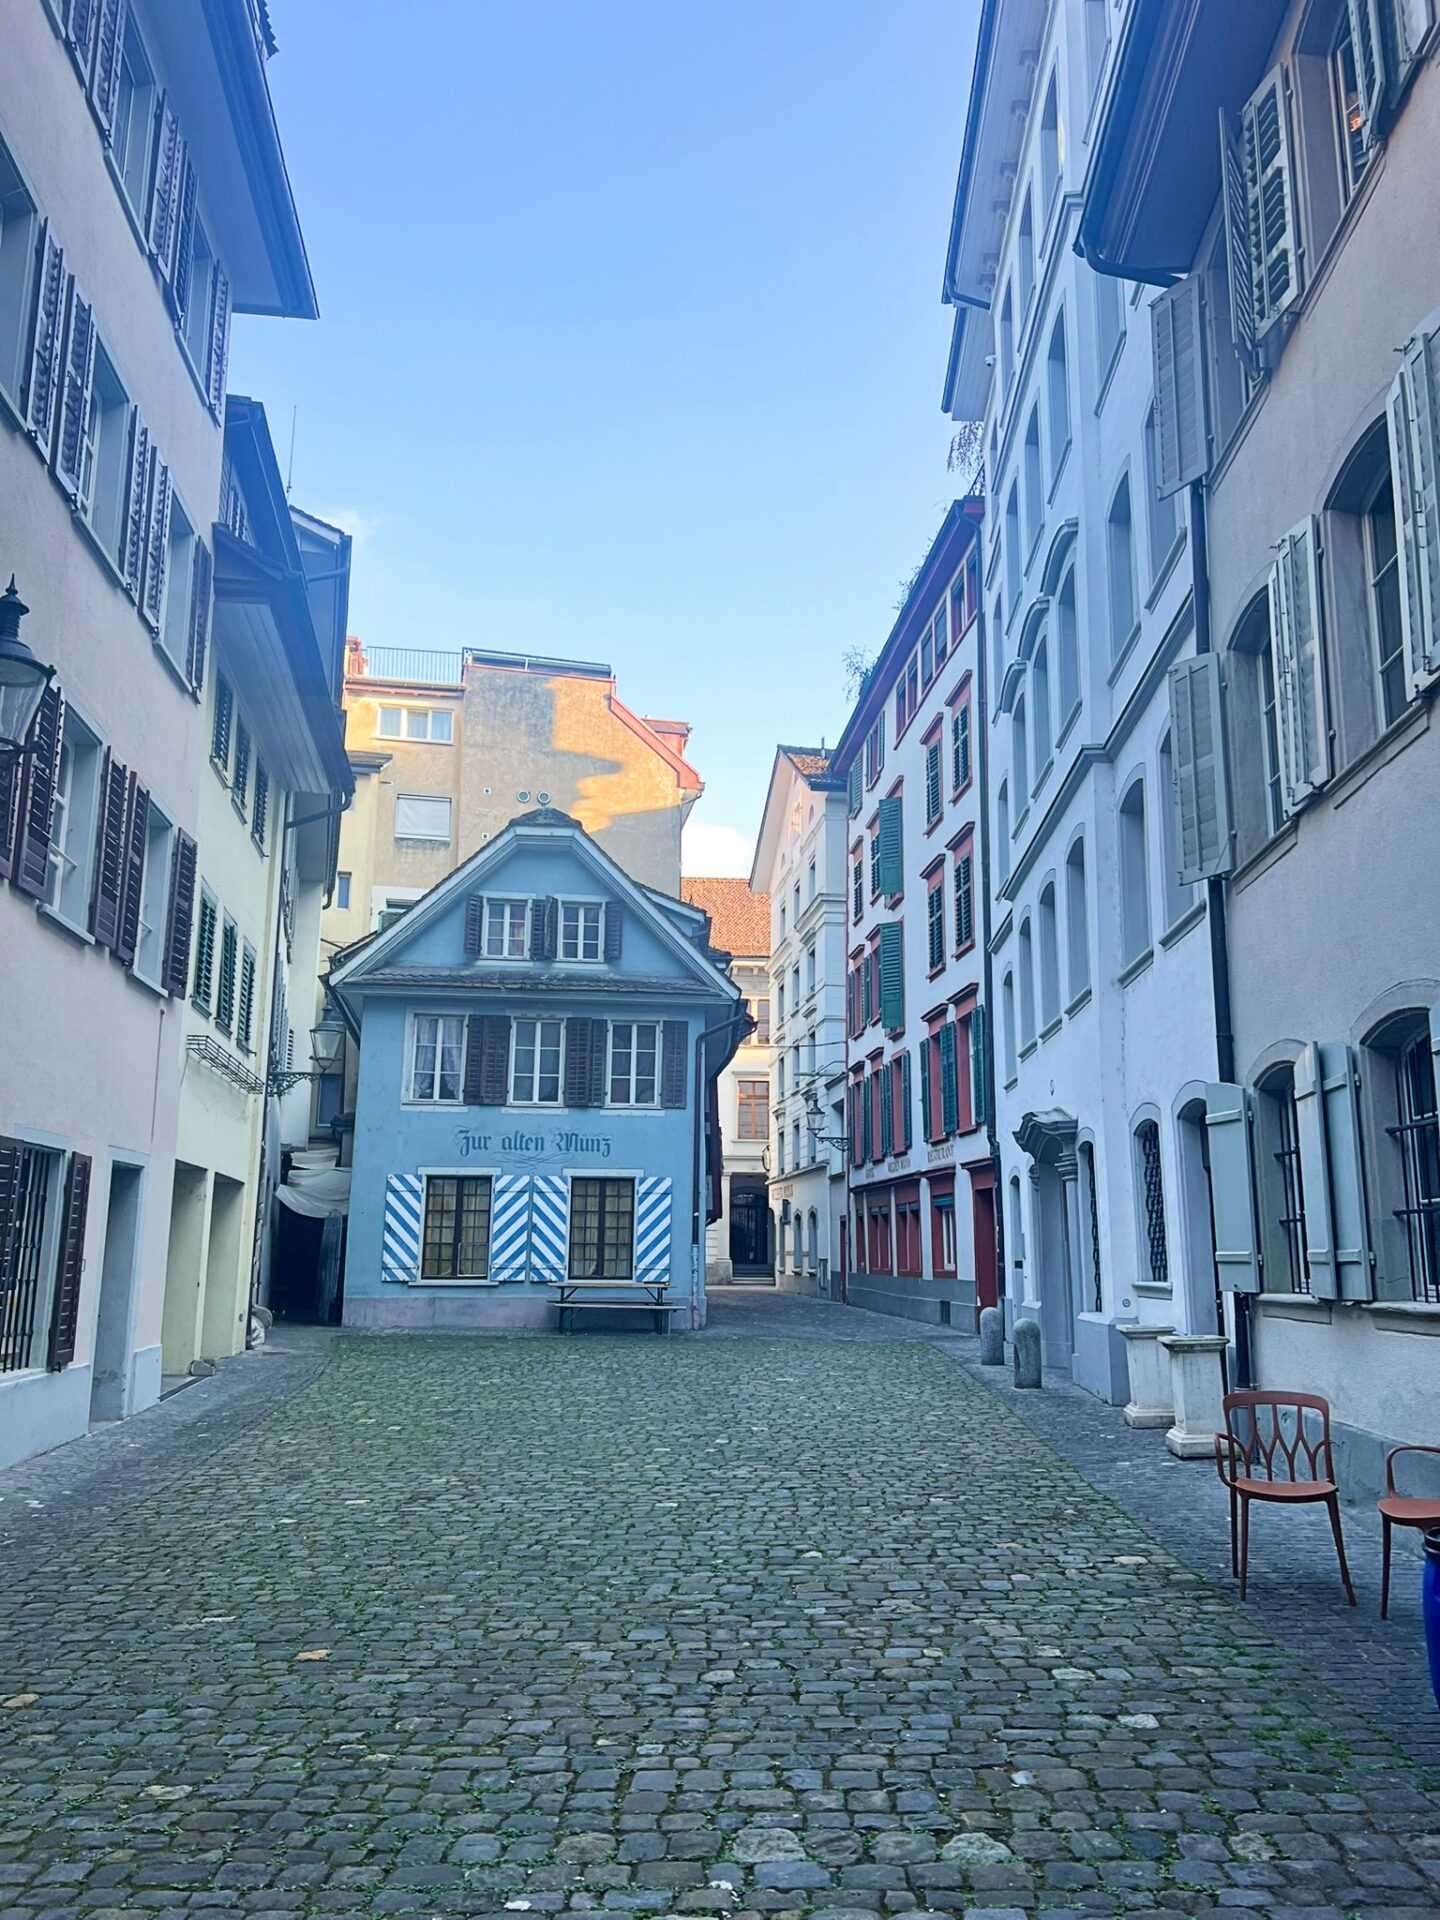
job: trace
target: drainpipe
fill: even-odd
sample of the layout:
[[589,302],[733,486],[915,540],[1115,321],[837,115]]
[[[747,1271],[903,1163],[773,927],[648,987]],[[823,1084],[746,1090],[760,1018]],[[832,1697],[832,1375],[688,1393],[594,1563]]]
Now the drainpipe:
[[690,1295],[693,1324],[700,1291],[700,1268],[702,1257],[702,1191],[704,1184],[703,1154],[708,1108],[708,1083],[702,1076],[705,1055],[711,1036],[719,1034],[725,1036],[730,1049],[728,1060],[754,1024],[743,1004],[722,1024],[702,1027],[693,1041],[692,1085],[694,1089],[693,1151],[692,1158],[692,1231]]
[[[1227,896],[1224,876],[1214,875],[1207,878],[1206,885],[1216,1047],[1217,1072],[1220,1082],[1233,1083],[1236,1075],[1228,936]],[[1189,486],[1189,527],[1192,561],[1194,630],[1197,655],[1214,651],[1208,562],[1208,526],[1203,478],[1196,478]],[[1235,1317],[1237,1387],[1244,1389],[1253,1385],[1253,1355],[1251,1331],[1251,1295],[1236,1290],[1232,1295]]]
[[[974,743],[976,787],[982,801],[979,811],[979,872],[983,879],[980,904],[983,994],[988,1057],[983,1068],[989,1075],[987,1114],[987,1144],[992,1167],[992,1202],[995,1225],[995,1271],[997,1302],[1006,1297],[1006,1267],[1004,1233],[1004,1198],[996,1121],[996,1085],[998,1077],[993,1067],[996,1037],[991,940],[988,754],[988,693],[987,666],[989,647],[983,591],[978,597],[976,617],[977,654],[975,674],[975,710]],[[978,547],[981,532],[977,528],[976,541]]]

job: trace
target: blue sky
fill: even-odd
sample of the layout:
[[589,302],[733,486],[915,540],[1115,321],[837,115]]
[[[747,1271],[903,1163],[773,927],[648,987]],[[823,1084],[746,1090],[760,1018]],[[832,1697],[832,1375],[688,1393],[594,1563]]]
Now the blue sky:
[[877,645],[953,494],[940,396],[949,323],[938,294],[973,46],[976,0],[730,0],[411,0],[271,0],[280,47],[270,77],[323,311],[319,325],[242,318],[236,325],[230,385],[265,401],[283,466],[298,407],[293,498],[357,534],[350,627],[373,645],[497,647],[609,661],[632,708],[694,723],[690,754],[705,782],[686,859],[691,871],[746,870],[776,740],[835,740],[847,713],[841,654]]

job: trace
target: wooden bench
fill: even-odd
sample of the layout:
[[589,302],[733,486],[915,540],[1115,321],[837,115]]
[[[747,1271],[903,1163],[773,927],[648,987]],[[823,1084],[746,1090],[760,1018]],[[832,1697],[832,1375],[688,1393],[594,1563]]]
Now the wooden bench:
[[[681,1305],[663,1299],[669,1284],[668,1279],[657,1282],[635,1281],[569,1280],[552,1283],[550,1291],[557,1308],[557,1332],[573,1331],[573,1316],[578,1311],[634,1312],[651,1314],[655,1333],[668,1332],[669,1316],[682,1310]],[[622,1298],[626,1294],[645,1296],[641,1298]]]

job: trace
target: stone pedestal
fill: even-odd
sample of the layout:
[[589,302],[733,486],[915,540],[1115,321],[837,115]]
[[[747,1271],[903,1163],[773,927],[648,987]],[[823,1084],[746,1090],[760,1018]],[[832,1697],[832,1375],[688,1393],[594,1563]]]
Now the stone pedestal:
[[1174,1421],[1166,1435],[1167,1448],[1179,1458],[1214,1458],[1214,1434],[1223,1430],[1222,1406],[1223,1376],[1221,1357],[1228,1344],[1223,1336],[1164,1336],[1159,1343],[1170,1355]]
[[1171,1383],[1172,1365],[1160,1342],[1175,1332],[1173,1326],[1119,1323],[1116,1330],[1125,1342],[1128,1367],[1129,1399],[1124,1409],[1124,1420],[1132,1428],[1169,1428],[1175,1418]]

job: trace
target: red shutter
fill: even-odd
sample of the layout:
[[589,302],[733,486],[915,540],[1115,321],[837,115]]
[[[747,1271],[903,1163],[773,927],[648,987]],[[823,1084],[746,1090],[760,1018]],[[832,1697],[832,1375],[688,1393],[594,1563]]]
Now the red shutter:
[[617,963],[621,958],[624,918],[624,905],[612,899],[606,905],[604,911],[604,934],[603,957],[607,963]]
[[48,1365],[51,1370],[61,1370],[73,1361],[76,1348],[81,1284],[84,1264],[84,1241],[92,1161],[88,1155],[71,1153],[66,1182],[61,1225],[61,1235],[54,1304],[49,1340]]
[[164,986],[169,995],[184,997],[188,981],[198,855],[195,841],[182,832],[177,831],[174,843],[166,941]]
[[195,539],[189,633],[187,643],[186,675],[190,685],[198,693],[203,689],[211,612],[213,565],[209,550],[203,540]]
[[31,728],[32,750],[22,762],[23,775],[18,813],[19,835],[14,859],[12,884],[20,891],[40,900],[47,891],[53,808],[63,729],[63,696],[53,681],[46,689]]
[[125,842],[118,931],[115,950],[121,961],[128,966],[133,963],[137,946],[142,900],[149,803],[149,793],[132,772],[128,779]]
[[509,1089],[510,1019],[504,1015],[487,1015],[479,1017],[480,1035],[480,1061],[476,1105],[503,1106],[507,1103]]
[[464,931],[464,951],[469,956],[477,956],[481,953],[484,899],[481,895],[467,896]]
[[683,1108],[687,1102],[688,1064],[687,1060],[688,1026],[684,1020],[668,1020],[663,1023],[662,1038],[661,1105],[667,1108]]
[[91,403],[95,358],[96,336],[92,308],[71,278],[59,400],[59,423],[55,438],[54,469],[59,482],[73,498],[80,490],[86,425]]
[[150,447],[149,432],[136,409],[132,415],[122,554],[122,570],[130,597],[138,603],[143,573],[145,546],[145,511]]
[[210,407],[217,420],[223,415],[228,352],[228,341],[231,307],[231,293],[228,278],[217,261],[214,267],[214,292],[206,384]]
[[60,380],[62,339],[67,277],[62,248],[48,222],[43,225],[38,241],[36,273],[29,332],[24,413],[26,427],[47,455],[51,445]]
[[124,879],[126,804],[129,774],[123,764],[113,759],[107,750],[100,786],[95,870],[90,929],[98,943],[115,950],[119,936],[120,906]]

